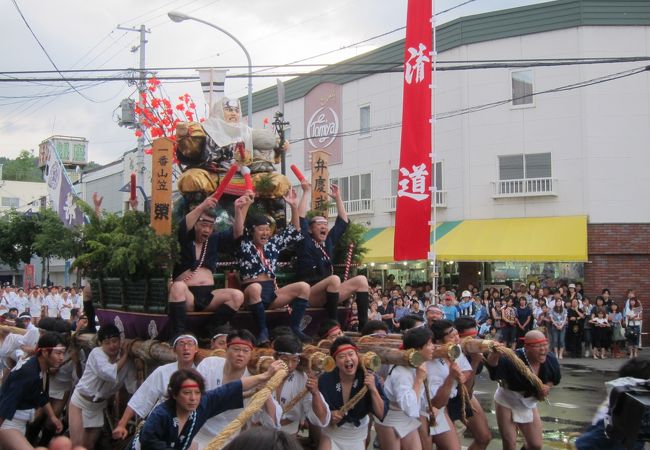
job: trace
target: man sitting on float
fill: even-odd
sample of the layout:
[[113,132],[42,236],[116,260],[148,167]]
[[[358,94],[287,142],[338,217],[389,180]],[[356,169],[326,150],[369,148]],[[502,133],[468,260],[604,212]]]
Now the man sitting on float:
[[[333,272],[334,247],[346,230],[349,222],[338,186],[332,184],[330,196],[335,200],[337,211],[337,217],[333,227],[329,230],[328,219],[322,216],[315,216],[308,220],[306,216],[306,206],[300,210],[300,229],[304,238],[296,249],[298,260],[296,267],[297,278],[305,281],[311,285],[309,296],[310,305],[318,307],[324,306],[330,319],[337,320],[337,308],[339,303],[346,300],[355,292],[359,318],[359,328],[363,327],[367,321],[367,315],[369,304],[369,288],[367,278],[361,274],[343,282]],[[305,186],[310,189],[308,182]]]
[[[186,311],[211,311],[215,313],[209,325],[216,327],[225,324],[236,314],[244,300],[242,293],[236,289],[215,289],[213,274],[219,252],[233,253],[235,243],[232,228],[219,232],[213,230],[216,218],[214,210],[218,202],[210,195],[181,220],[178,227],[178,238],[180,245],[180,258],[174,268],[173,275],[174,281],[171,285],[168,304],[172,338],[185,332]],[[236,204],[252,202],[250,195],[245,195],[236,200]],[[243,227],[244,217],[235,213],[235,226],[240,222]]]
[[215,191],[221,178],[235,162],[240,167],[239,174],[232,179],[226,190],[223,204],[228,208],[235,197],[243,195],[246,190],[252,189],[253,181],[258,187],[258,195],[262,200],[263,205],[276,220],[280,217],[283,228],[284,216],[284,206],[282,199],[291,186],[286,176],[275,172],[274,163],[278,161],[280,153],[288,148],[288,142],[279,147],[278,139],[271,130],[250,128],[241,121],[241,108],[238,100],[225,97],[212,106],[209,118],[202,124],[194,122],[182,122],[177,125],[178,158],[184,170],[178,182],[179,189],[189,203],[194,203]]
[[[312,341],[299,328],[308,305],[309,285],[303,281],[295,282],[279,288],[276,281],[276,266],[280,252],[291,245],[301,241],[303,237],[298,230],[298,200],[296,192],[292,188],[284,198],[291,208],[292,220],[283,230],[274,235],[270,219],[264,215],[257,214],[247,218],[248,226],[246,235],[242,224],[237,221],[234,231],[234,237],[241,240],[236,250],[237,258],[239,262],[241,286],[247,305],[254,317],[259,330],[258,345],[268,343],[269,339],[265,310],[282,308],[291,303],[290,329],[303,341]],[[238,216],[245,216],[251,203],[241,203],[236,206]],[[307,190],[303,181],[303,197],[300,204],[306,203]]]

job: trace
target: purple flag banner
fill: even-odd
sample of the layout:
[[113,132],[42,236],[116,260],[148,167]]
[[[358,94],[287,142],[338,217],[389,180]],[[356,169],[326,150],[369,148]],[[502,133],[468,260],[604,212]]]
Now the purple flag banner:
[[75,202],[77,195],[68,177],[65,169],[54,147],[51,143],[48,145],[49,153],[44,174],[44,178],[47,184],[48,194],[52,209],[57,212],[61,220],[67,227],[71,227],[83,224],[83,214],[81,210]]

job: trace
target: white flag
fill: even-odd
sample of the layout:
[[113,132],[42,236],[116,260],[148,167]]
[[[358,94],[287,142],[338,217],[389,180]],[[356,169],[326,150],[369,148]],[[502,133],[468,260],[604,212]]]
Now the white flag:
[[227,69],[223,70],[213,69],[201,69],[197,70],[199,74],[202,89],[207,103],[209,112],[211,110],[213,105],[222,99],[224,95],[224,88]]

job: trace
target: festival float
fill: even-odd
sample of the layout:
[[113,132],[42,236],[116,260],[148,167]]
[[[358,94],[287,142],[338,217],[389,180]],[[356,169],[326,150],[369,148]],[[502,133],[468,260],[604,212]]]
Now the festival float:
[[[246,127],[239,116],[229,122],[222,111],[239,106],[238,100],[220,99],[212,103],[210,117],[198,120],[195,104],[189,95],[180,96],[177,105],[158,95],[160,82],[152,77],[135,108],[153,144],[144,152],[152,157],[152,193],[147,212],[132,210],[121,215],[100,213],[87,205],[82,206],[89,220],[82,233],[84,250],[73,264],[89,280],[90,290],[99,324],[115,323],[127,338],[152,339],[169,339],[171,333],[167,313],[168,295],[173,265],[178,252],[175,230],[176,224],[181,218],[208,196],[216,198],[219,204],[216,229],[232,226],[234,200],[249,190],[256,194],[249,214],[262,214],[271,219],[278,230],[286,225],[284,196],[292,186],[288,176],[276,171],[275,165],[282,160],[288,145],[284,138],[285,123],[282,113],[276,113],[272,127],[259,129]],[[335,271],[344,280],[360,261],[364,251],[362,237],[366,228],[352,223],[337,246],[338,260],[334,261]],[[214,274],[214,288],[238,288],[238,267],[233,255],[222,254]],[[207,336],[211,312],[188,312],[187,327],[199,336]],[[293,258],[290,253],[283,256],[276,275],[279,287],[297,280],[293,272]],[[303,324],[306,334],[314,335],[326,314],[322,308],[308,308]],[[232,327],[256,330],[250,312],[242,307],[231,321]],[[269,328],[288,324],[290,309],[267,310]],[[181,169],[177,183],[181,196],[172,203],[172,163]],[[345,323],[349,308],[339,307],[338,316],[340,322]],[[135,176],[131,177],[131,201],[136,200]],[[293,175],[300,181],[304,177],[298,168],[292,164]],[[324,204],[315,214],[326,215],[328,204]]]

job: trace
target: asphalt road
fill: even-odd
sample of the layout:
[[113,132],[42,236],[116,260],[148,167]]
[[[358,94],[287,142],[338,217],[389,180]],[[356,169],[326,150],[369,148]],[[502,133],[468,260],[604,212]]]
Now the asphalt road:
[[[543,402],[539,404],[539,408],[544,430],[544,448],[553,449],[573,449],[572,443],[590,423],[597,408],[605,398],[606,394],[604,383],[609,380],[617,377],[617,370],[627,360],[623,359],[616,359],[596,360],[584,358],[585,359],[565,359],[561,361],[562,371],[562,379],[560,384],[552,389],[549,399],[549,404]],[[501,448],[494,410],[493,394],[496,388],[496,383],[490,380],[485,372],[480,375],[476,385],[475,392],[483,408],[486,412],[493,439],[488,448],[496,450]],[[471,436],[463,438],[463,446],[471,444]]]

